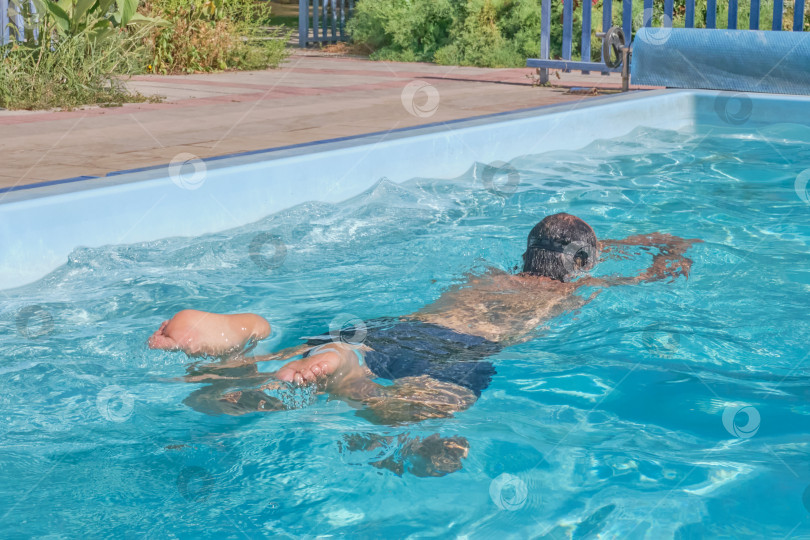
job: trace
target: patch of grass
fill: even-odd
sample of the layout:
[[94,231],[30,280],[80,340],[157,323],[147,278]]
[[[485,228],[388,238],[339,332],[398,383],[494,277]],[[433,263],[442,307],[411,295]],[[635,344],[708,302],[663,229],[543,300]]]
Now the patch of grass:
[[267,22],[268,25],[273,26],[282,26],[297,30],[298,28],[299,19],[297,15],[295,16],[271,15]]

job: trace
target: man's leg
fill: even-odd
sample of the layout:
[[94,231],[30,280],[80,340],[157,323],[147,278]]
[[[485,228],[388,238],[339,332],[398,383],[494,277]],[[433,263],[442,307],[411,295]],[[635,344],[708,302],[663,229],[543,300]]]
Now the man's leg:
[[228,414],[243,414],[256,411],[273,411],[283,409],[279,400],[267,393],[288,392],[290,383],[298,385],[315,384],[319,391],[344,400],[358,408],[358,415],[374,423],[388,425],[416,422],[430,418],[443,418],[468,408],[476,401],[476,395],[468,389],[458,385],[438,380],[426,375],[396,379],[392,385],[384,386],[373,381],[374,374],[359,362],[358,353],[362,356],[362,349],[338,342],[319,347],[304,358],[290,362],[273,374],[261,375],[253,368],[246,373],[240,368],[238,377],[227,377],[237,372],[234,368],[216,370],[222,374],[214,377],[196,374],[190,378],[195,382],[212,382],[211,386],[196,390],[186,402],[194,408],[212,410],[219,408],[218,402],[225,409],[217,412]]
[[351,387],[343,389],[345,397],[362,403],[363,407],[356,414],[376,424],[390,425],[417,422],[431,418],[442,418],[451,417],[454,413],[466,410],[474,404],[477,398],[475,394],[467,388],[454,384],[437,380],[425,375],[415,377],[408,377],[397,379],[392,386],[381,386],[367,379],[363,381],[354,381]]
[[358,357],[350,346],[339,344],[327,344],[303,359],[291,361],[275,373],[260,373],[255,364],[259,361],[287,359],[312,349],[305,345],[286,349],[274,354],[258,357],[235,357],[224,359],[220,362],[190,367],[184,381],[210,383],[196,390],[184,400],[185,404],[198,411],[208,414],[240,415],[255,412],[269,412],[294,408],[292,396],[294,392],[291,385],[316,384],[320,393],[332,391],[354,379],[367,377],[371,373],[360,366]]
[[421,421],[428,418],[449,417],[454,413],[468,408],[478,399],[472,391],[456,384],[440,381],[427,375],[399,378],[390,386],[380,385],[371,379],[376,376],[360,362],[366,349],[340,343],[331,343],[317,348],[306,357],[289,363],[276,372],[278,380],[300,384],[316,383],[333,397],[342,398],[350,402],[356,402],[360,409],[359,415],[375,423],[390,424]]

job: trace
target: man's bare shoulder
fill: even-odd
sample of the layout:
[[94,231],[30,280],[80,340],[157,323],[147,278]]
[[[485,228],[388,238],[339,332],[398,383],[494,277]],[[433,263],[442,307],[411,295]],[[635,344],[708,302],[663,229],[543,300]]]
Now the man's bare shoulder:
[[489,282],[492,287],[498,289],[505,291],[526,292],[536,292],[540,293],[547,292],[559,294],[567,294],[572,292],[579,286],[574,283],[566,283],[543,276],[539,276],[525,273],[515,274],[504,273],[494,274],[489,277]]

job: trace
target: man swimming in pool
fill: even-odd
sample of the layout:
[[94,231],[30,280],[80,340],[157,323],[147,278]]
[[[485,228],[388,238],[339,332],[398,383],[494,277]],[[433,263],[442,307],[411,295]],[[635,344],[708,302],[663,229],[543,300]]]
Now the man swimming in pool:
[[[365,339],[344,339],[334,333],[308,338],[306,343],[267,356],[247,357],[242,352],[270,334],[270,324],[256,314],[222,315],[184,309],[162,325],[149,339],[150,348],[185,351],[190,356],[214,356],[223,359],[218,363],[190,368],[186,381],[211,383],[185,400],[195,409],[211,413],[240,414],[289,408],[272,391],[298,385],[309,385],[358,407],[358,414],[378,423],[393,424],[447,416],[470,407],[490,383],[496,369],[486,359],[507,346],[528,340],[542,322],[587,304],[605,287],[689,276],[692,261],[683,255],[696,241],[659,233],[633,236],[624,240],[599,242],[591,226],[571,214],[560,213],[546,217],[530,231],[521,273],[494,272],[472,278],[465,284],[445,292],[438,300],[412,314],[365,321]],[[603,255],[628,256],[624,246],[636,246],[654,255],[648,268],[637,276],[598,278],[587,275]],[[273,374],[258,372],[254,363],[269,360],[291,360]],[[596,290],[586,298],[575,293],[585,286]],[[374,379],[385,379],[391,383],[382,385]]]

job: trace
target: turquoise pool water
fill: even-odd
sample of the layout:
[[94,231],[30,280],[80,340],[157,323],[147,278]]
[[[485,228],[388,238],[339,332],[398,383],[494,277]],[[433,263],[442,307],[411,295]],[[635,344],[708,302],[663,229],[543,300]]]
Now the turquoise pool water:
[[[678,132],[640,128],[624,138],[593,143],[584,151],[522,157],[498,174],[478,165],[456,180],[415,179],[400,186],[383,180],[362,195],[338,205],[312,203],[287,210],[246,227],[208,236],[73,251],[67,263],[35,284],[1,293],[0,374],[0,535],[64,537],[418,537],[677,538],[810,536],[809,378],[807,307],[810,303],[810,205],[807,200],[810,128],[777,124],[760,130],[716,128]],[[690,279],[609,289],[581,310],[547,322],[533,341],[501,351],[494,359],[499,374],[474,407],[454,418],[398,427],[371,426],[343,402],[299,396],[310,405],[294,411],[236,417],[203,415],[181,403],[198,386],[176,381],[191,361],[181,354],[146,350],[145,340],[166,317],[185,307],[223,312],[253,311],[269,318],[277,333],[256,349],[264,353],[348,319],[412,313],[471,272],[514,268],[523,250],[527,232],[541,217],[561,210],[581,216],[605,239],[655,231],[704,239],[689,252],[695,262]],[[403,439],[434,435],[466,437],[471,450],[462,470],[439,479],[400,475],[368,465],[397,450],[397,443],[367,453],[347,451],[346,437],[386,435]],[[643,267],[644,261],[608,261],[595,273],[630,272]]]

